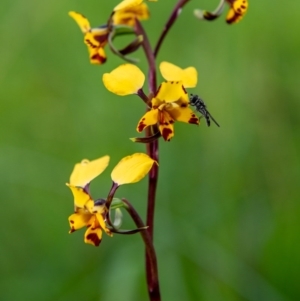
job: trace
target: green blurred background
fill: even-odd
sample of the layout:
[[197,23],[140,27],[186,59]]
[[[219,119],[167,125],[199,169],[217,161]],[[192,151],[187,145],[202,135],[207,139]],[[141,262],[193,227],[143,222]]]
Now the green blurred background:
[[[160,170],[156,212],[155,243],[158,255],[162,300],[284,301],[300,299],[300,245],[299,241],[300,219],[299,187],[300,181],[299,97],[300,2],[291,0],[283,6],[281,1],[250,1],[249,10],[243,21],[229,27],[222,18],[212,23],[196,21],[191,12],[196,8],[214,9],[218,1],[202,0],[189,3],[167,37],[157,61],[167,60],[182,67],[195,66],[200,74],[198,86],[188,92],[198,93],[205,99],[210,111],[222,127],[206,127],[204,122],[198,127],[180,123],[175,124],[175,137],[170,143],[160,142]],[[1,53],[0,58],[0,132],[1,221],[0,242],[0,300],[51,300],[55,301],[94,300],[109,301],[122,300],[139,301],[147,299],[144,271],[144,252],[140,235],[105,237],[99,248],[83,244],[83,230],[69,235],[67,218],[73,211],[72,197],[65,184],[75,163],[84,158],[93,159],[109,153],[111,157],[110,167],[92,183],[92,193],[97,197],[105,197],[110,187],[110,171],[122,157],[143,150],[145,145],[134,144],[127,138],[136,136],[135,127],[144,110],[144,104],[135,96],[119,97],[106,91],[100,77],[124,62],[106,49],[109,61],[101,67],[90,65],[82,35],[74,21],[66,14],[71,9],[85,14],[95,26],[105,22],[113,7],[119,1],[82,1],[68,0],[49,2],[33,0],[2,0],[0,12]],[[149,5],[154,18],[144,23],[152,43],[156,41],[175,2],[171,0],[160,0]],[[147,180],[120,188],[117,197],[128,197],[144,218],[146,209],[145,198]],[[140,49],[135,55],[141,59],[140,67],[146,72],[147,68],[143,53]],[[127,221],[125,227],[133,227]]]

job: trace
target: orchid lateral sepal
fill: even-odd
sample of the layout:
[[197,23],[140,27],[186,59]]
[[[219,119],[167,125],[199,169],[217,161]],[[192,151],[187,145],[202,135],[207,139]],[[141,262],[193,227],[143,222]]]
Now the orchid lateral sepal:
[[121,199],[117,198],[113,198],[110,206],[110,210],[114,210],[118,208],[125,208],[126,206]]
[[139,143],[150,143],[160,138],[161,136],[161,135],[160,131],[157,131],[154,135],[145,137],[140,137],[130,138],[131,141]]
[[110,210],[115,210],[114,221],[113,220],[114,229],[118,229],[121,227],[122,223],[122,219],[123,215],[121,209],[121,208],[126,206],[125,205],[119,198],[113,198],[113,199],[110,206]]
[[124,48],[119,50],[120,54],[124,56],[128,54],[136,51],[141,45],[143,41],[143,37],[144,36],[140,35],[136,37],[137,38],[125,47]]
[[223,13],[225,2],[225,0],[221,0],[217,8],[212,12],[211,12],[204,10],[196,9],[194,10],[194,14],[198,19],[203,20],[211,21],[216,19],[217,18]]
[[134,230],[121,230],[117,229],[113,228],[115,229],[111,229],[110,228],[111,232],[119,234],[128,235],[135,234],[145,230],[147,230],[148,226],[145,226],[145,227],[133,229]]
[[135,35],[135,32],[134,27],[126,25],[114,25],[110,27],[108,26],[112,34],[113,38],[117,37],[115,36],[120,36],[124,35],[131,34]]
[[128,26],[113,26],[108,37],[108,43],[110,48],[112,52],[120,57],[126,61],[130,62],[135,64],[139,62],[139,60],[134,58],[127,57],[126,55],[135,51],[141,46],[143,41],[143,37],[142,35],[138,35],[134,40],[122,49],[118,50],[114,45],[113,42],[114,38],[121,35],[134,34],[136,34],[135,33],[132,27]]
[[114,212],[115,212],[113,224],[114,225],[114,229],[118,229],[120,228],[122,224],[122,220],[123,216],[122,212],[120,208],[116,208]]
[[[124,207],[130,215],[135,222],[137,218],[140,220],[141,220],[139,216],[134,208],[131,203],[127,200],[123,198],[124,199],[120,200],[123,204]],[[136,222],[136,225],[140,227],[137,228],[132,230],[122,230],[115,233],[122,234],[134,234],[148,229],[148,226],[146,226],[141,223],[137,224]]]
[[[122,221],[122,214],[120,208],[125,208],[128,212],[129,208],[128,203],[124,203],[121,199],[117,198],[113,198],[109,209],[109,213],[107,215],[108,222],[110,226],[110,231],[114,233],[121,234],[134,234],[147,229],[148,227],[146,226],[134,229],[128,230],[121,230],[119,229],[121,225]],[[115,210],[115,217],[113,222],[110,220],[111,216],[111,210]]]
[[112,41],[112,37],[110,35],[108,38],[108,43],[110,48],[112,52],[124,60],[134,64],[136,64],[140,61],[138,60],[140,59],[130,58],[124,55],[122,55],[118,49],[116,49]]

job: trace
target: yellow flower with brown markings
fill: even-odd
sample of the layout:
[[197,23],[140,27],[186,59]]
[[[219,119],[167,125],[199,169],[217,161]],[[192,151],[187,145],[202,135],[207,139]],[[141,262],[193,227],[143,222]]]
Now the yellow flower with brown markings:
[[135,21],[136,17],[139,20],[144,20],[148,19],[150,15],[148,7],[145,3],[142,3],[138,5],[133,7],[125,8],[121,10],[116,10],[113,15],[112,17],[112,21],[114,25],[124,25],[133,26],[135,25]]
[[[117,5],[114,9],[114,11],[117,11],[127,9],[131,9],[136,7],[142,4],[143,4],[143,0],[123,0],[122,2]],[[158,0],[147,0],[150,2],[155,2]]]
[[105,25],[101,27],[95,28],[91,28],[90,24],[87,18],[83,15],[76,12],[72,11],[68,13],[76,22],[80,28],[84,35],[84,42],[87,46],[89,54],[90,62],[93,64],[101,64],[105,63],[106,59],[106,55],[103,47],[107,44],[108,40],[109,31],[107,26]]
[[[189,98],[185,88],[195,87],[197,83],[197,70],[193,67],[182,69],[168,62],[161,62],[160,67],[161,74],[167,81],[162,83],[150,101],[151,109],[138,121],[137,131],[142,132],[146,127],[157,124],[160,132],[165,141],[169,141],[174,135],[174,122],[179,121],[192,124],[199,124],[199,119],[189,107]],[[123,64],[111,72],[103,75],[103,81],[106,88],[113,93],[122,96],[132,94],[138,94],[142,88],[144,83],[145,77],[141,70],[137,66],[130,64]]]
[[[101,242],[103,231],[110,236],[112,236],[111,229],[106,225],[106,221],[108,210],[106,200],[102,199],[94,200],[90,194],[89,189],[90,182],[105,170],[109,162],[109,156],[105,156],[92,161],[85,159],[75,165],[70,177],[69,183],[65,184],[70,188],[74,198],[74,213],[69,216],[70,233],[87,226],[84,238],[85,243],[91,244],[98,247]],[[135,153],[135,154],[125,157],[116,165],[111,174],[114,185],[118,186],[131,183],[135,183],[143,179],[156,162],[147,155],[142,153]]]
[[248,0],[221,0],[217,8],[212,12],[208,12],[210,11],[195,9],[194,13],[196,17],[203,20],[204,19],[210,21],[217,19],[223,12],[225,4],[227,3],[230,7],[226,17],[226,22],[229,24],[233,24],[239,22],[244,16],[247,11],[248,7]]
[[117,26],[128,26],[132,27],[135,23],[135,19],[144,20],[149,18],[149,10],[146,4],[141,1],[129,1],[127,4],[122,2],[115,8],[111,15],[110,21],[106,24],[96,27],[92,28],[87,18],[83,15],[79,13],[73,11],[69,12],[69,16],[73,18],[80,28],[84,35],[84,42],[87,46],[91,63],[100,65],[106,62],[107,58],[103,47],[113,39],[112,35],[114,34],[113,28]]
[[240,21],[242,19],[246,12],[248,8],[248,0],[226,0],[230,7],[229,11],[226,17],[226,22],[229,24],[236,23]]
[[66,185],[70,188],[74,198],[74,213],[69,218],[69,223],[71,229],[69,233],[73,232],[84,227],[87,227],[84,237],[84,241],[95,246],[99,246],[102,238],[102,231],[104,230],[108,235],[112,236],[111,232],[105,223],[107,210],[103,201],[97,201],[95,202],[89,193],[89,185],[91,181],[105,170],[109,162],[109,156],[105,156],[92,161],[85,159],[75,165],[70,177],[70,181]]

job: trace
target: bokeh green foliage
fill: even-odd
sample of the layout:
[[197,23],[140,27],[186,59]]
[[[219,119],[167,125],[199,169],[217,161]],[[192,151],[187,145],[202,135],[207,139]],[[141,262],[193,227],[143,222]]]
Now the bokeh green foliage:
[[[300,254],[299,234],[300,224],[299,182],[300,178],[299,99],[299,60],[300,38],[298,30],[300,2],[292,1],[284,4],[280,1],[250,1],[249,10],[243,21],[229,27],[222,18],[213,23],[197,21],[192,15],[193,8],[213,9],[218,1],[202,0],[189,2],[168,36],[158,58],[185,67],[193,65],[199,72],[199,85],[188,92],[200,94],[205,100],[212,114],[221,125],[207,128],[203,119],[199,127],[179,123],[175,125],[175,137],[170,143],[160,142],[160,171],[156,210],[155,243],[157,251],[163,300],[258,301],[299,300]],[[99,249],[83,244],[83,231],[69,235],[67,218],[73,209],[71,192],[64,186],[75,163],[84,158],[93,159],[109,153],[112,165],[91,185],[95,197],[105,197],[110,187],[110,170],[122,157],[144,149],[144,145],[134,144],[127,138],[137,136],[135,127],[144,110],[144,104],[135,96],[119,97],[106,91],[100,77],[123,62],[107,50],[108,62],[100,67],[90,65],[79,28],[67,14],[70,9],[84,13],[94,26],[105,22],[112,8],[119,1],[63,1],[47,2],[32,0],[2,0],[0,14],[1,53],[0,58],[0,133],[1,220],[0,243],[0,300],[104,300],[147,300],[144,270],[144,251],[140,235],[105,237]],[[152,43],[156,41],[175,1],[161,0],[150,5],[153,19],[144,23]],[[116,196],[127,197],[144,217],[146,209],[146,180],[140,183],[121,187]],[[142,70],[148,71],[142,51],[137,52]],[[127,221],[125,227],[133,227]]]

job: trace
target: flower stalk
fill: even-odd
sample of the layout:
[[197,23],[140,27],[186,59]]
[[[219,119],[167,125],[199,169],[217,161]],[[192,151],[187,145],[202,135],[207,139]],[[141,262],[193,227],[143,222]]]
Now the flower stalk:
[[156,66],[155,57],[150,44],[149,40],[145,31],[138,19],[136,19],[135,28],[135,29],[137,36],[142,35],[143,37],[142,47],[143,47],[148,63],[149,68],[148,85],[150,94],[154,94],[156,91]]
[[[144,232],[140,234],[145,236],[144,240],[146,248],[146,274],[149,297],[151,301],[161,301],[160,295],[157,264],[156,256],[153,258],[151,251],[149,254],[148,245],[151,243],[154,252],[153,242],[154,222],[155,201],[158,178],[158,164],[154,164],[149,172],[148,183],[148,190],[147,213],[146,224],[149,228],[145,232],[147,232],[147,236]],[[146,33],[140,22],[136,19],[135,31],[137,35],[143,35],[143,41],[142,45],[147,59],[149,68],[148,77],[148,85],[150,94],[153,95],[156,91],[156,64],[153,51]],[[158,143],[158,139],[157,139],[147,144],[146,148],[148,156],[159,163]],[[146,131],[146,138],[152,136],[156,126],[149,126]],[[149,110],[148,106],[146,110]]]
[[[157,89],[156,76],[156,63],[155,59],[162,44],[164,39],[179,15],[182,8],[189,0],[179,0],[172,12],[162,32],[153,52],[149,40],[140,22],[136,19],[135,31],[137,35],[143,35],[143,41],[142,45],[148,62],[149,71],[148,82],[149,91],[151,95],[155,94]],[[145,232],[147,232],[147,239],[150,239],[153,247],[154,221],[155,206],[159,167],[155,163],[149,173],[148,182],[148,191],[147,214],[146,223],[148,227],[147,231],[142,231],[141,234],[146,236]],[[146,248],[146,272],[149,296],[151,301],[161,300],[159,292],[158,272],[157,267],[154,270],[153,264],[157,265],[156,257],[153,263],[153,258],[147,250],[147,243],[144,239]],[[159,146],[158,139],[156,139],[147,144],[146,149],[149,156],[158,163],[159,161]],[[149,126],[146,131],[146,138],[151,137],[157,128],[157,126]]]
[[[146,256],[149,269],[149,280],[147,276],[148,284],[148,289],[149,297],[151,301],[161,301],[160,294],[158,275],[157,261],[156,254],[153,244],[153,242],[148,230],[140,232],[145,245],[146,251]],[[127,200],[123,198],[122,201],[126,204],[125,208],[132,218],[138,228],[144,228],[145,226],[142,220],[139,215],[131,204]],[[148,272],[147,275],[148,277]]]
[[154,50],[154,57],[157,57],[157,55],[164,40],[164,39],[171,28],[172,26],[175,22],[180,14],[182,9],[184,6],[190,0],[179,0],[175,7],[174,8],[164,28],[159,38]]

